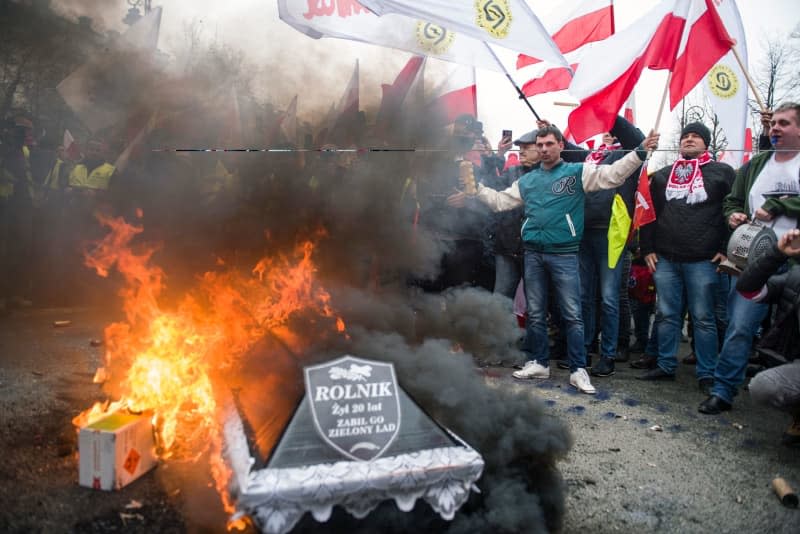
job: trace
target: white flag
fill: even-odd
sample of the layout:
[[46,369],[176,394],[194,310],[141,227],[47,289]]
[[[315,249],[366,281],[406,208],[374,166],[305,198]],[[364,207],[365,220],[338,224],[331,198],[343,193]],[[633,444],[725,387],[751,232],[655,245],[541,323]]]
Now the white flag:
[[[728,143],[725,153],[725,162],[736,168],[740,167],[744,156],[748,90],[745,76],[732,51],[715,64],[704,78],[702,86],[719,120],[721,128],[725,133]],[[747,65],[747,50],[743,26],[735,0],[718,0],[717,11],[731,37],[736,40],[736,49],[743,63]]]
[[391,14],[379,17],[362,6],[354,0],[340,1],[337,7],[334,2],[328,6],[303,0],[278,0],[279,15],[282,20],[299,31],[313,38],[329,37],[353,40],[403,50],[417,54],[485,69],[502,72],[502,67],[497,62],[482,41],[461,33],[456,33],[436,24],[401,15]]
[[381,16],[391,12],[432,22],[483,41],[501,46],[555,64],[567,66],[567,62],[540,21],[524,0],[359,0],[361,4]]
[[93,133],[123,121],[130,109],[142,95],[146,93],[146,89],[157,80],[158,67],[155,60],[155,53],[161,18],[162,8],[158,7],[138,21],[107,50],[83,64],[57,85],[57,90],[75,114]]

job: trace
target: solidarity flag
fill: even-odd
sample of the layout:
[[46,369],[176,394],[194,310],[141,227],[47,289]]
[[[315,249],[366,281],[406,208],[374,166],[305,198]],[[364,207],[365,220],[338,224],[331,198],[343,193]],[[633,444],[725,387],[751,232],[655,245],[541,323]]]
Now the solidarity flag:
[[[732,50],[724,55],[710,70],[701,83],[705,94],[719,120],[720,125],[725,134],[727,145],[724,161],[736,169],[744,162],[748,142],[752,145],[752,138],[746,134],[748,109],[747,99],[748,95],[746,78]],[[735,0],[718,0],[717,9],[728,33],[736,41],[735,48],[744,65],[747,65],[747,49],[742,21]]]
[[503,67],[498,63],[482,41],[461,32],[455,32],[446,27],[420,19],[392,13],[379,17],[354,0],[333,0],[329,2],[309,2],[305,0],[278,0],[279,18],[302,33],[316,39],[328,37],[352,40],[403,50],[419,55],[424,55],[443,60],[501,72]]
[[524,0],[482,0],[478,2],[471,0],[359,0],[361,4],[380,16],[390,13],[394,13],[438,24],[450,30],[471,36],[478,40],[497,45],[558,65],[567,66],[567,62],[543,25]]

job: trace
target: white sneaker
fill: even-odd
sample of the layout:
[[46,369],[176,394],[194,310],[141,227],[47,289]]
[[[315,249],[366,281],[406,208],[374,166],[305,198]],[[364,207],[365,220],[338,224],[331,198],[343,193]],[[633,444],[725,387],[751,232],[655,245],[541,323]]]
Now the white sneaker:
[[581,392],[588,394],[595,394],[596,390],[591,383],[588,374],[584,368],[581,368],[570,374],[570,384]]
[[524,367],[520,370],[513,372],[512,376],[519,379],[528,379],[535,378],[546,379],[550,377],[550,369],[540,364],[535,360],[524,363]]

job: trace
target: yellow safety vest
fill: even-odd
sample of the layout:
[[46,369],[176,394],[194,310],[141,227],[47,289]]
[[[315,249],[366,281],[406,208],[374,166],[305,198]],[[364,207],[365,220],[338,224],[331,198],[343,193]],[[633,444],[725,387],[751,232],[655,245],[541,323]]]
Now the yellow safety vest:
[[[14,195],[14,186],[17,179],[6,170],[2,168],[2,172],[0,175],[0,198],[8,198]],[[27,146],[23,146],[22,150],[25,162],[25,179],[27,180],[30,194],[33,195],[33,181],[30,169],[29,159],[30,157],[30,151]]]
[[115,170],[114,166],[108,163],[104,163],[89,172],[85,164],[79,164],[75,166],[69,176],[68,182],[70,187],[101,190],[107,190],[111,177]]
[[44,181],[44,187],[52,190],[56,190],[60,189],[61,168],[64,162],[58,157],[52,168],[46,177]]

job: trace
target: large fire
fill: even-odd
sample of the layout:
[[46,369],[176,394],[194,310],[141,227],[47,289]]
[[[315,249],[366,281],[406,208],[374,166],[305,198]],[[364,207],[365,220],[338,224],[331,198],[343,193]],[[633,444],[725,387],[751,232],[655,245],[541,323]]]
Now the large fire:
[[[126,321],[111,324],[105,328],[106,351],[104,368],[99,369],[95,379],[104,382],[104,389],[115,401],[97,404],[74,419],[76,426],[83,426],[110,412],[122,409],[138,412],[148,410],[154,413],[158,453],[162,457],[195,458],[208,450],[209,444],[218,443],[218,410],[228,397],[223,377],[236,368],[239,359],[268,332],[291,341],[292,336],[285,326],[295,312],[308,310],[333,318],[329,294],[315,281],[315,267],[312,261],[313,243],[308,241],[299,245],[291,258],[279,256],[261,259],[249,274],[230,269],[223,272],[209,272],[200,277],[197,287],[171,307],[162,302],[165,276],[161,269],[150,263],[156,247],[136,246],[131,242],[143,229],[119,218],[101,217],[100,222],[111,231],[87,257],[86,264],[105,277],[114,266],[124,278],[123,299]],[[344,332],[344,321],[336,317],[336,329]]]

